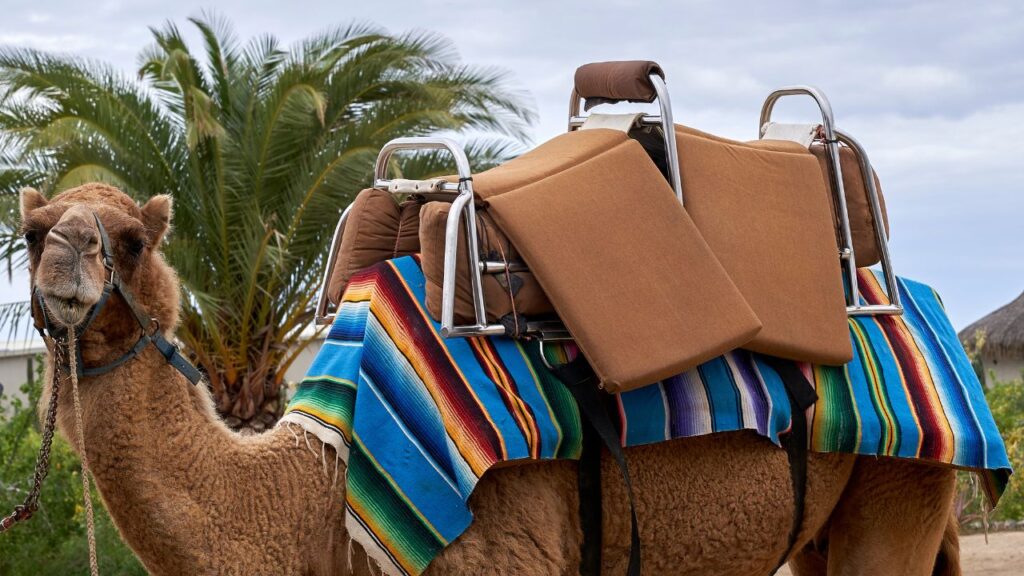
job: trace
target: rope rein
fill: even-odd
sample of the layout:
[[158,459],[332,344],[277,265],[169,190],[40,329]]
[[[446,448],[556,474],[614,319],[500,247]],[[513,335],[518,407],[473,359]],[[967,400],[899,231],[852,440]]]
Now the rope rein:
[[61,389],[61,379],[57,368],[60,364],[58,347],[53,347],[55,357],[58,361],[54,364],[53,380],[41,438],[41,444],[34,470],[32,485],[23,503],[19,505],[7,516],[0,520],[0,533],[5,532],[18,523],[28,520],[38,509],[42,483],[48,475],[51,449],[56,421],[58,401]]
[[180,351],[175,343],[167,339],[161,331],[159,321],[151,317],[146,309],[140,307],[116,270],[110,239],[98,215],[93,214],[98,232],[102,257],[106,275],[101,295],[77,330],[84,333],[104,308],[112,294],[118,293],[140,327],[140,336],[129,350],[110,363],[100,366],[83,366],[79,352],[75,326],[58,326],[51,323],[44,296],[37,286],[32,286],[33,305],[32,310],[33,324],[45,342],[53,361],[53,379],[40,447],[33,478],[33,484],[23,504],[16,506],[12,513],[0,519],[0,533],[29,518],[38,510],[41,486],[49,470],[51,445],[56,422],[57,410],[63,370],[67,369],[71,380],[75,425],[82,468],[81,472],[86,518],[91,574],[95,576],[99,574],[96,548],[95,519],[91,493],[92,476],[85,447],[83,418],[79,390],[79,378],[85,376],[97,376],[108,373],[139,356],[149,345],[153,345],[168,363],[194,385],[202,383],[203,375]]
[[91,474],[85,446],[84,429],[78,382],[77,349],[77,340],[73,327],[68,327],[67,345],[69,360],[69,370],[71,379],[76,433],[81,460],[81,474],[86,521],[91,576],[98,576],[99,574],[95,528],[94,511],[91,495],[90,478]]

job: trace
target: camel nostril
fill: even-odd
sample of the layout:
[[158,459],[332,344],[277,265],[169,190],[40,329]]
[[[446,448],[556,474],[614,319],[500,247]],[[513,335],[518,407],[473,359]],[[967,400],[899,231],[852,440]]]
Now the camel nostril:
[[64,234],[59,230],[55,228],[51,230],[48,235],[48,238],[56,241],[60,243],[70,245],[70,242]]
[[100,247],[100,242],[98,233],[94,228],[90,228],[73,226],[58,226],[51,229],[47,238],[71,248],[80,253],[85,254],[93,254],[98,252]]

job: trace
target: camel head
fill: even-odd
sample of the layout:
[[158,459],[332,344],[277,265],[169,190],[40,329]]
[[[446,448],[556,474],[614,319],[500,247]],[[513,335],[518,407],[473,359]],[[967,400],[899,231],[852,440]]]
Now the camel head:
[[[170,225],[172,199],[165,195],[154,196],[141,207],[120,190],[103,184],[88,184],[64,192],[49,200],[33,188],[24,190],[21,196],[22,231],[27,247],[32,286],[42,298],[50,322],[58,325],[75,326],[82,324],[101,297],[105,281],[110,275],[103,262],[100,232],[96,222],[97,216],[109,235],[114,268],[137,302],[160,326],[165,333],[173,332],[178,320],[179,289],[176,275],[163,259],[159,246]],[[138,324],[119,295],[113,294],[82,337],[83,344],[100,341],[110,346],[138,337]],[[39,305],[34,294],[33,307],[39,312]],[[93,356],[103,356],[102,351],[93,351]]]

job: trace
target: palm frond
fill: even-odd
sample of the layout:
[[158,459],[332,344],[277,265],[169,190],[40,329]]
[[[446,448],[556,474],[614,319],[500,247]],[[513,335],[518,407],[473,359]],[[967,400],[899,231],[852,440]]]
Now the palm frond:
[[[313,296],[324,268],[327,243],[341,211],[369,181],[378,149],[393,137],[446,132],[469,140],[468,153],[476,172],[514,155],[535,115],[524,94],[512,90],[505,72],[464,64],[447,38],[423,31],[393,36],[375,25],[358,23],[329,29],[285,47],[268,34],[241,43],[226,20],[207,12],[188,21],[199,32],[199,44],[194,50],[174,21],[151,28],[152,44],[140,51],[137,76],[124,76],[102,63],[26,49],[0,48],[0,255],[10,266],[24,258],[24,248],[17,234],[17,189],[28,184],[52,193],[95,179],[112,183],[141,201],[159,192],[174,195],[176,220],[164,252],[181,277],[184,294],[180,340],[209,375],[219,409],[246,418],[252,415],[252,399],[264,397],[250,386],[276,387],[308,337]],[[417,154],[396,159],[397,170],[414,177],[452,173],[451,161],[440,154]]]

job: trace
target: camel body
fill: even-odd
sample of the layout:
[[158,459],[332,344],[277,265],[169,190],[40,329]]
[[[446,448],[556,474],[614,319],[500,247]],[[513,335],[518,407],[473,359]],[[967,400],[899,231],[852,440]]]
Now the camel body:
[[[260,436],[244,437],[229,431],[216,417],[208,390],[192,386],[152,348],[105,375],[81,380],[86,449],[101,496],[125,540],[152,574],[230,574],[359,575],[380,573],[344,529],[344,464],[315,438],[280,427]],[[787,550],[793,503],[786,453],[752,432],[737,432],[668,442],[626,450],[637,498],[645,574],[768,574]],[[959,574],[955,532],[948,531],[954,484],[953,471],[910,461],[836,454],[810,455],[806,515],[791,565],[797,574],[898,575]],[[22,195],[23,219],[45,238],[29,249],[33,283],[70,324],[81,320],[104,270],[92,264],[96,227],[89,215],[98,213],[116,246],[128,234],[146,234],[146,248],[134,259],[119,254],[117,266],[138,299],[170,336],[177,322],[178,283],[157,249],[170,221],[170,199],[158,196],[141,208],[117,190],[92,184],[62,194],[49,202],[32,190]],[[496,469],[484,475],[471,500],[476,522],[432,562],[426,574],[578,574],[581,541],[574,461],[553,461]],[[613,462],[604,461],[604,574],[624,574],[629,540],[629,519],[624,489]],[[99,364],[119,356],[138,336],[127,308],[115,298],[80,341],[85,364]],[[60,398],[59,428],[77,447],[70,396]]]

